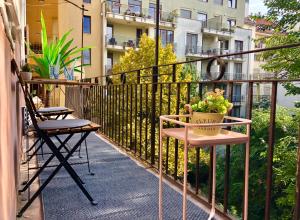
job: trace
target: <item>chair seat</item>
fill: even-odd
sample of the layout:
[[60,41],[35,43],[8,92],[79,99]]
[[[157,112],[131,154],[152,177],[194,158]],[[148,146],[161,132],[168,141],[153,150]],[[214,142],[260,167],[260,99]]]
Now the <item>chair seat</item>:
[[92,123],[88,120],[78,119],[67,119],[63,120],[51,120],[43,121],[38,123],[38,127],[42,130],[47,130],[64,129],[68,129],[82,127],[83,127],[88,125]]
[[68,110],[68,108],[64,107],[49,107],[45,108],[42,108],[38,110],[37,111],[37,112],[42,113],[55,112]]

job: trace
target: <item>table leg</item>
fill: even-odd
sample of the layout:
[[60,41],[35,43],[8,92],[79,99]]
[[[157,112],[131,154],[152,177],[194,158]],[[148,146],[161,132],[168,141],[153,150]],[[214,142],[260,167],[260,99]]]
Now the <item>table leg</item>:
[[213,218],[215,214],[215,200],[216,184],[216,145],[213,145],[213,169],[212,186],[212,206],[209,218],[207,219],[209,220],[213,219]]
[[249,159],[250,149],[250,145],[249,140],[246,144],[246,148],[245,163],[245,182],[244,191],[244,204],[243,211],[244,209],[243,218],[245,220],[249,219],[248,218],[248,191],[249,183],[248,185],[249,171]]
[[188,140],[187,142],[188,136],[188,127],[185,127],[185,132],[184,149],[184,175],[183,192],[183,220],[186,220],[187,210],[187,180],[188,160]]
[[162,129],[163,123],[161,119],[160,121],[160,142],[159,155],[159,220],[162,220],[163,218],[163,209],[162,204],[163,206],[162,198],[163,194],[162,183],[163,185],[162,178],[162,168],[163,158],[162,160],[163,155],[162,150],[163,152],[162,146],[163,148],[162,137]]

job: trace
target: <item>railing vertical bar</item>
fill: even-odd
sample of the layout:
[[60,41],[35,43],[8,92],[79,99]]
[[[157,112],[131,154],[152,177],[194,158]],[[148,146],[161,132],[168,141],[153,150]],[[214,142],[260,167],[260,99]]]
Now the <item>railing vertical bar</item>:
[[198,146],[196,149],[196,156],[195,160],[196,159],[195,163],[196,167],[196,171],[195,184],[195,193],[198,194],[199,192],[199,183],[200,177],[199,179],[200,163],[200,149]]
[[148,119],[149,115],[148,110],[148,84],[146,84],[145,95],[146,98],[145,105],[146,118],[145,123],[145,159],[147,162],[148,156]]
[[113,88],[111,84],[109,86],[109,131],[111,139],[112,139],[113,134],[112,136],[113,127],[112,120],[113,119],[112,114],[112,99],[113,99],[112,95],[114,94],[112,94],[113,90],[112,92]]
[[125,107],[124,109],[125,103],[125,86],[126,85],[122,84],[122,107],[121,111],[122,115],[121,131],[122,137],[121,144],[123,148],[124,146],[124,125],[125,117],[124,113]]
[[138,113],[137,108],[138,110],[138,99],[137,101],[138,97],[138,86],[139,85],[135,84],[135,136],[134,140],[135,138],[134,145],[134,152],[136,156],[137,148],[137,127]]
[[125,147],[128,148],[128,121],[129,105],[129,86],[127,83],[126,88],[126,114],[125,112],[126,116],[125,128],[126,134],[126,140]]
[[116,88],[113,84],[112,87],[112,91],[113,89],[112,94],[113,92],[112,98],[113,96],[112,101],[112,138],[115,142],[116,138],[115,140],[116,135],[115,133],[116,125],[115,120],[116,122],[116,116],[115,103],[116,99],[115,94],[116,94],[115,89]]
[[121,93],[122,95],[121,90],[121,85],[119,85],[118,88],[118,96],[119,102],[118,100],[119,105],[118,114],[118,143],[120,146],[121,138]]
[[267,166],[267,172],[266,191],[265,212],[265,220],[269,220],[270,218],[271,201],[272,185],[273,165],[273,158],[275,139],[275,126],[276,110],[277,92],[277,88],[278,84],[276,81],[272,83],[271,108],[270,115],[269,140],[269,144],[267,154],[268,159]]
[[300,126],[299,124],[298,137],[298,141],[297,158],[297,165],[296,182],[296,203],[295,207],[294,220],[299,220],[300,218]]
[[143,86],[144,85],[140,84],[140,99],[139,104],[140,109],[138,110],[140,110],[139,117],[139,156],[142,157],[142,129],[143,113]]
[[[200,177],[199,179],[200,169],[200,148],[196,148],[196,173],[195,182],[196,180],[195,187],[195,193],[198,194],[199,192],[199,185]],[[204,84],[200,83],[198,85],[198,94],[201,99],[202,99],[202,95],[203,85]]]
[[156,130],[156,95],[158,83],[159,68],[156,65],[152,70],[152,84],[151,103],[151,130],[150,134],[151,142],[151,150],[150,148],[151,156],[150,154],[151,164],[154,165],[155,163],[155,148]]
[[[178,139],[176,139],[175,142],[175,150],[174,157],[175,155],[174,175],[174,179],[177,180],[178,176],[178,147],[179,149]],[[176,97],[177,95],[176,102],[176,115],[180,114],[179,113],[180,101],[180,90],[181,84],[179,83],[177,83],[177,93]]]
[[105,129],[106,127],[105,131],[105,134],[108,135],[109,135],[109,85],[106,85],[106,124]]
[[[230,145],[226,145],[225,156],[225,166],[224,183],[224,205],[223,203],[224,209],[224,213],[227,213],[228,209],[228,199],[230,188],[229,190],[230,184],[230,156],[231,152]],[[233,83],[228,83],[229,88],[228,99],[231,103],[232,102],[233,96]],[[226,129],[231,130],[231,126]],[[231,115],[231,110],[229,113],[230,117]]]
[[[169,173],[168,169],[169,165],[169,145],[170,141],[169,137],[167,137],[166,144],[166,169],[165,167],[166,171],[166,175],[167,174]],[[168,85],[168,100],[171,100],[171,88],[172,84],[170,82]],[[170,101],[168,101],[168,105],[167,114],[170,115],[171,105]],[[168,121],[167,126],[170,127],[170,123]]]
[[102,134],[104,129],[103,118],[103,86],[100,86],[100,115],[101,129]]
[[131,84],[130,89],[130,113],[129,111],[130,117],[129,123],[130,127],[130,139],[129,137],[130,144],[129,142],[130,146],[130,148],[131,150],[133,146],[132,145],[132,132],[133,130],[132,125],[133,119],[132,121],[133,106],[134,106],[133,103],[133,84]]

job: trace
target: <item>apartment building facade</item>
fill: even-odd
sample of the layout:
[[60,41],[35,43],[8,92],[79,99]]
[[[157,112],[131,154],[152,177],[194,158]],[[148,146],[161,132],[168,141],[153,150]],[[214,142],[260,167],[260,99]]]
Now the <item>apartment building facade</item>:
[[[173,44],[178,60],[191,60],[214,55],[231,53],[251,49],[252,42],[251,40],[252,30],[243,28],[247,8],[248,0],[192,0],[180,1],[162,0],[160,7],[160,38],[163,44]],[[138,48],[139,39],[144,32],[151,37],[155,38],[155,22],[156,6],[155,1],[143,0],[108,0],[102,10],[103,28],[103,32],[105,37],[103,59],[104,67],[103,72],[107,75],[111,74],[111,69],[114,64],[118,63],[120,57],[131,47]],[[250,56],[234,56],[225,59],[226,65],[226,73],[223,79],[247,79],[252,65]],[[233,101],[235,102],[234,115],[240,115],[244,112],[244,108],[246,88],[243,84],[235,84]],[[206,80],[206,69],[208,61],[204,61],[195,63],[199,78]],[[215,72],[219,71],[215,65]]]
[[[151,37],[155,38],[155,28],[156,2],[152,0],[108,0],[104,1],[86,0],[71,0],[77,5],[86,9],[83,19],[81,10],[66,1],[50,0],[44,0],[42,4],[35,0],[28,0],[27,9],[29,32],[29,37],[31,44],[40,43],[38,36],[40,31],[39,24],[40,11],[47,11],[46,24],[52,38],[59,37],[68,30],[73,29],[71,36],[74,40],[74,45],[81,46],[82,37],[80,25],[83,21],[83,45],[93,47],[83,53],[84,57],[83,62],[92,65],[84,68],[85,77],[97,77],[111,74],[112,66],[117,63],[122,55],[130,48],[138,49],[140,36],[145,33]],[[187,0],[181,1],[161,0],[160,11],[160,37],[163,44],[173,44],[178,60],[197,59],[214,55],[246,50],[251,49],[251,29],[243,28],[247,8],[248,0]],[[223,79],[244,79],[248,77],[252,60],[247,56],[226,57],[226,73]],[[235,114],[237,115],[244,110],[240,107],[244,105],[246,88],[241,84],[235,84],[234,89]],[[205,80],[207,62],[197,62],[197,73],[200,78]],[[218,72],[215,65],[213,71]]]

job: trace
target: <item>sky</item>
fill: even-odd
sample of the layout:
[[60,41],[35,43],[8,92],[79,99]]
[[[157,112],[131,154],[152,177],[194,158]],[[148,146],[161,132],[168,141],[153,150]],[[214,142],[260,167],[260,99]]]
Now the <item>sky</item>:
[[249,14],[253,13],[254,14],[259,13],[257,12],[261,12],[261,14],[265,14],[267,13],[267,9],[265,5],[264,4],[264,0],[249,0]]

